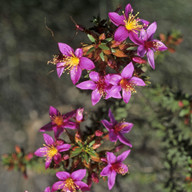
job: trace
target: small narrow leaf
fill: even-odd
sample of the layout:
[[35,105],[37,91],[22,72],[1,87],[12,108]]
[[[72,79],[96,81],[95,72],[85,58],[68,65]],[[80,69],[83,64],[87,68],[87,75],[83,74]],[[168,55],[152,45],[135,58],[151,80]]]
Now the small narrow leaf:
[[104,57],[104,53],[102,52],[99,54],[102,61],[105,61]]
[[94,37],[91,35],[89,34],[87,35],[89,39],[91,42],[95,42],[96,41]]

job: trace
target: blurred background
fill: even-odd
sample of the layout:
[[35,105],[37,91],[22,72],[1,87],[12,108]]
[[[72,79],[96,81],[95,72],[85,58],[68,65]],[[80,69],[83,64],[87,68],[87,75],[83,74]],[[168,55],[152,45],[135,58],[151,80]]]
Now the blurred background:
[[[74,25],[70,18],[71,15],[77,23],[87,27],[91,26],[90,20],[95,16],[99,16],[106,19],[109,11],[114,11],[120,4],[124,10],[124,6],[130,2],[135,12],[140,12],[139,17],[147,20],[151,22],[156,21],[158,25],[157,34],[162,33],[166,33],[175,29],[182,33],[184,40],[175,53],[171,54],[165,58],[164,62],[158,64],[155,71],[151,71],[150,75],[152,84],[161,83],[183,90],[184,93],[192,94],[192,81],[191,77],[192,71],[192,37],[191,33],[192,13],[191,14],[192,6],[191,0],[176,0],[172,1],[152,0],[137,0],[133,1],[113,0],[39,0],[9,0],[5,1],[1,1],[0,12],[0,102],[0,155],[13,151],[16,144],[24,148],[28,152],[36,150],[42,144],[43,140],[38,131],[40,127],[49,121],[48,109],[50,105],[56,107],[64,113],[69,111],[77,106],[84,106],[87,111],[92,111],[91,101],[90,96],[79,92],[72,84],[69,75],[65,74],[59,80],[55,70],[55,66],[47,65],[47,61],[51,60],[53,55],[58,53],[57,42],[65,42],[75,48],[79,47],[81,43],[87,41],[86,34],[76,33]],[[36,174],[30,171],[28,180],[24,180],[21,173],[16,172],[8,172],[0,165],[0,191],[15,192],[20,192],[26,190],[30,192],[43,191],[46,186],[53,183],[51,176],[42,174]],[[132,168],[130,175],[131,179],[128,177],[122,180],[123,186],[122,190],[132,192],[149,191],[154,192],[163,190],[157,190],[152,188],[154,178],[148,175],[151,166],[152,168],[158,161],[146,155],[143,156],[145,162],[149,162],[146,169],[140,168],[143,165],[132,159],[129,163]],[[108,184],[104,183],[95,188],[94,191],[105,190]],[[141,145],[139,139],[133,138],[133,145]],[[140,169],[143,174],[140,177],[132,172]],[[139,134],[139,128],[135,127],[135,138]],[[117,185],[112,191],[120,191]],[[133,158],[140,158],[139,153]],[[155,182],[158,183],[158,178],[155,178]],[[150,139],[155,139],[151,134]],[[53,36],[49,28],[55,34]],[[156,154],[154,158],[159,159]]]

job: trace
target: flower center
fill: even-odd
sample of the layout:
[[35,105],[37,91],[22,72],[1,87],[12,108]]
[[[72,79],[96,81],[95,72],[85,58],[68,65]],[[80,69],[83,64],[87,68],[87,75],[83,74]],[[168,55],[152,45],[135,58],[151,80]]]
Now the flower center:
[[134,87],[136,86],[128,80],[126,79],[122,79],[120,82],[120,86],[123,88],[121,89],[125,89],[127,91],[136,92]]
[[97,83],[97,89],[98,89],[100,94],[101,94],[104,98],[106,94],[105,90],[106,86],[105,79],[104,78],[100,78],[98,82]]
[[129,15],[129,16],[126,20],[126,16],[124,21],[125,23],[125,27],[128,31],[132,31],[134,32],[139,31],[144,27],[140,24],[139,23],[139,18],[136,18],[139,13],[138,13],[134,16],[132,13],[132,11]]
[[52,145],[51,146],[47,146],[48,150],[47,155],[50,159],[55,155],[59,152],[58,151],[57,148]]
[[80,58],[76,57],[73,53],[72,56],[68,56],[64,58],[64,62],[65,70],[71,70],[73,68],[78,66],[79,64],[79,59]]
[[72,178],[67,178],[65,181],[65,186],[63,190],[61,191],[68,192],[76,192],[77,190],[76,191],[77,187],[77,186],[74,182]]
[[161,48],[161,44],[159,42],[153,41],[146,41],[144,46],[145,46],[146,49],[151,48],[155,48],[153,49],[158,50],[159,48],[160,46]]
[[121,123],[117,123],[119,124],[116,124],[114,128],[114,132],[117,134],[118,133],[125,127],[126,127],[126,125]]
[[56,116],[56,115],[52,117],[52,121],[58,126],[64,125],[63,124],[63,116],[61,115]]
[[115,163],[113,164],[112,165],[112,169],[119,174],[124,175],[129,171],[124,167],[123,167],[122,163]]

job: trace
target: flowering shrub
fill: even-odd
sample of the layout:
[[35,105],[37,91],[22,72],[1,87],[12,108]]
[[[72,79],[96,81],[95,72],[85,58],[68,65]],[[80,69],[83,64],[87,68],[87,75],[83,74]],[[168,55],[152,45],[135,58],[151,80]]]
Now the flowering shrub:
[[[131,151],[132,144],[126,137],[133,127],[133,123],[121,119],[121,122],[115,118],[113,108],[113,101],[122,101],[126,104],[130,102],[131,96],[135,94],[140,87],[144,87],[149,85],[148,77],[142,67],[155,69],[155,65],[154,56],[155,52],[159,52],[167,50],[167,41],[162,42],[164,36],[161,34],[161,41],[153,38],[157,28],[157,23],[147,21],[138,17],[138,13],[134,15],[132,7],[129,3],[122,13],[114,12],[109,12],[109,21],[101,21],[96,25],[89,29],[76,25],[77,30],[83,32],[88,36],[90,43],[82,43],[82,47],[75,50],[71,46],[61,42],[58,43],[59,52],[49,63],[55,65],[57,74],[59,78],[63,78],[65,70],[69,71],[73,85],[82,90],[91,90],[91,100],[94,107],[102,98],[106,102],[105,111],[109,114],[106,118],[106,114],[98,121],[93,121],[99,128],[92,127],[84,132],[82,130],[82,124],[86,119],[84,112],[84,108],[79,108],[65,114],[60,113],[56,108],[50,106],[49,110],[50,122],[40,128],[40,132],[53,132],[54,138],[46,133],[43,134],[45,144],[34,152],[34,155],[42,158],[45,162],[45,168],[56,170],[56,177],[60,180],[45,188],[44,192],[59,191],[67,192],[86,191],[90,191],[93,183],[98,183],[100,179],[104,180],[108,179],[108,187],[110,191],[115,185],[117,174],[125,175],[128,171],[128,166],[124,163]],[[181,117],[189,118],[191,114],[191,100],[186,105],[180,100],[179,105],[182,109],[180,113],[187,108],[187,109]],[[19,167],[25,175],[26,171],[25,161],[23,164],[24,154],[21,158],[16,155],[13,158],[20,163]],[[4,159],[5,164],[12,164],[11,160],[6,155]],[[110,142],[110,149],[103,147]],[[150,66],[146,65],[147,61]],[[126,149],[122,151],[125,146]]]

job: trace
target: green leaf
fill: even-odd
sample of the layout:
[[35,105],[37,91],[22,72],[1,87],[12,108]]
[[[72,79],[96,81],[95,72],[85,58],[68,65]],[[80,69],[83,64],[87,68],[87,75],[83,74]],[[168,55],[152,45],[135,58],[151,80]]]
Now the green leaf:
[[99,45],[99,49],[100,48],[103,50],[109,50],[109,48],[106,44],[102,43]]
[[89,164],[89,158],[87,154],[85,153],[84,152],[83,156],[87,164],[88,162]]
[[180,111],[179,116],[182,117],[188,114],[190,113],[188,112],[190,112],[188,108],[186,109],[184,109]]
[[92,50],[93,52],[95,48],[93,47],[89,49],[86,54],[88,54],[92,52]]
[[101,51],[100,56],[101,60],[104,61],[105,61],[104,57],[104,53],[102,52]]
[[91,42],[95,42],[96,41],[94,37],[91,35],[89,34],[87,35],[89,39]]
[[187,100],[182,100],[182,102],[184,106],[188,106],[189,105],[189,101]]
[[71,152],[70,157],[72,158],[80,154],[82,150],[81,148],[76,148],[75,150]]
[[89,143],[89,147],[91,147],[95,142],[95,140],[93,140],[93,141]]
[[105,40],[108,42],[112,41],[113,38],[106,38]]

